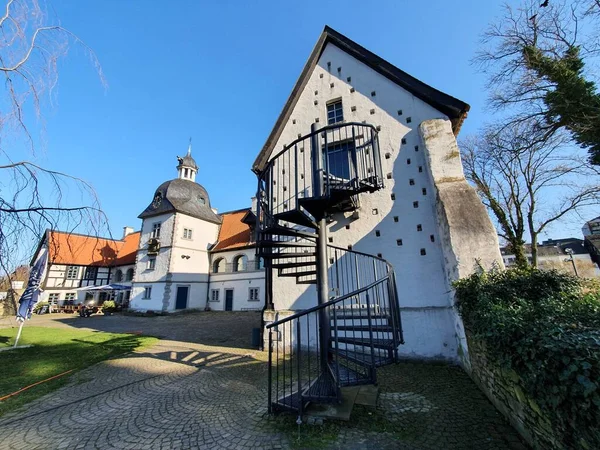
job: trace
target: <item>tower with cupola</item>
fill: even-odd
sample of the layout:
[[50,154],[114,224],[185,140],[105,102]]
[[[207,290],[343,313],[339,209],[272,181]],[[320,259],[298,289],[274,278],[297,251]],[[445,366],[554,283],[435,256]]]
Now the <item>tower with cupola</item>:
[[155,191],[150,203],[139,216],[143,221],[136,263],[135,279],[133,284],[131,305],[132,309],[170,312],[182,309],[202,309],[206,306],[210,264],[208,250],[217,240],[221,218],[211,207],[208,193],[205,188],[196,182],[198,166],[191,154],[191,143],[184,157],[177,157],[177,178],[162,183]]

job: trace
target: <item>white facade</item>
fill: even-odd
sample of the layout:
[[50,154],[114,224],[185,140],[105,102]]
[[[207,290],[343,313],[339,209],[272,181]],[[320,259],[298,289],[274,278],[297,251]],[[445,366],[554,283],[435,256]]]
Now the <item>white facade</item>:
[[[483,206],[464,178],[457,145],[447,116],[333,44],[327,43],[272,148],[271,158],[287,145],[310,132],[314,123],[319,128],[327,125],[327,104],[341,100],[344,122],[362,122],[377,127],[385,188],[371,194],[361,193],[358,213],[335,214],[328,228],[329,244],[382,257],[393,265],[396,273],[405,343],[399,348],[400,354],[407,357],[457,359],[466,352],[464,330],[455,310],[451,284],[458,274],[465,276],[475,265],[475,258],[483,257],[486,266],[495,261],[501,264],[496,233]],[[440,186],[449,180],[453,190],[461,189],[483,233],[467,233],[481,247],[472,252],[468,242],[457,238],[457,233],[448,233],[448,221],[457,219],[448,216],[451,205],[440,205],[439,198],[446,189]],[[273,271],[273,302],[280,319],[285,314],[315,306],[317,297],[315,285],[297,284],[295,278],[279,277]],[[283,197],[280,186],[274,196]],[[457,250],[461,246],[470,252]]]
[[[149,218],[143,221],[142,230],[136,268],[136,275],[132,293],[131,308],[136,310],[171,311],[178,309],[204,309],[206,305],[208,282],[209,262],[208,247],[216,241],[218,233],[218,225],[179,213],[173,213]],[[148,255],[147,244],[153,234],[156,224],[160,224],[160,249],[156,255]],[[176,305],[176,298],[179,287],[189,287],[185,305]],[[192,230],[192,238],[184,237],[184,230]],[[148,299],[148,291],[150,287],[150,294]]]
[[[212,272],[210,276],[210,288],[208,306],[211,310],[225,310],[229,307],[233,310],[261,310],[265,303],[265,272],[261,265],[256,263],[255,254],[255,247],[212,253]],[[215,272],[215,265],[220,269],[225,268],[225,271]],[[231,304],[227,306],[227,299],[230,295]],[[229,295],[226,291],[232,291]],[[242,262],[244,257],[246,262]],[[214,295],[214,291],[219,292]]]

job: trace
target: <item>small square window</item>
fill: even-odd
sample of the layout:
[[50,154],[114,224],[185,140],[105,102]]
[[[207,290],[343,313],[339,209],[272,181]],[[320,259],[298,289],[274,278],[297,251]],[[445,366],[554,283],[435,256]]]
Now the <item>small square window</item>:
[[314,95],[318,95],[318,90],[315,90],[314,93]]
[[322,78],[323,78],[323,75],[325,74],[321,73],[319,77]]
[[318,100],[314,100],[314,104],[315,106],[318,105]]
[[382,253],[378,253],[377,256],[378,258],[382,258],[383,257]]
[[78,274],[79,270],[78,271],[79,267],[77,266],[68,266],[67,271],[66,278],[69,279],[77,279]]
[[328,241],[329,243],[333,243],[333,237],[328,237]]
[[342,67],[338,67],[337,69],[338,73],[341,73],[342,69]]
[[377,131],[381,131],[381,126],[379,125],[377,125],[376,128]]
[[320,119],[319,118],[315,118],[315,123],[319,123]]
[[394,201],[396,199],[395,194],[396,193],[392,193],[391,196],[391,200]]
[[348,223],[345,227],[346,229],[350,229],[350,225]]
[[191,240],[192,238],[192,229],[184,228],[183,237],[185,239]]
[[419,150],[419,146],[417,145],[416,144],[414,148],[417,153]]
[[422,256],[426,255],[426,249],[422,248],[420,250],[420,255],[422,255]]
[[376,91],[372,91],[371,93],[371,97],[375,97],[376,95]]
[[349,245],[347,246],[348,250],[352,250],[352,245]]
[[210,301],[214,302],[218,302],[219,300],[219,296],[220,290],[218,289],[213,289],[212,288],[211,293]]
[[334,83],[332,83],[334,82],[330,83],[330,88],[333,88],[334,87]]
[[347,77],[347,82],[351,82],[351,77]]
[[418,170],[421,174],[423,171],[423,167],[421,166],[419,166]]
[[414,179],[410,179],[409,181],[409,185],[415,185],[415,183]]
[[334,264],[334,258],[332,257],[329,258],[329,263],[332,264]]
[[397,246],[402,246],[403,244],[402,239],[397,239],[396,244],[397,242]]
[[397,112],[398,116],[401,116],[403,112],[401,111],[403,110],[398,110]]
[[341,122],[344,120],[343,113],[342,101],[338,100],[327,104],[327,111],[328,123],[329,125]]
[[143,299],[151,299],[151,294],[152,288],[151,286],[147,286],[143,288],[145,289],[144,290]]
[[431,242],[435,242],[435,238],[434,235],[430,235],[430,240]]
[[376,230],[375,233],[376,237],[380,237],[381,235],[381,234],[379,230]]
[[406,138],[402,138],[401,141],[402,144],[406,144],[407,143]]
[[385,159],[390,159],[391,155],[389,152],[385,154]]
[[407,117],[406,120],[407,123],[411,123],[412,122],[412,118],[411,117]]
[[356,111],[356,106],[351,106],[351,111],[354,112]]
[[392,173],[389,173],[386,175],[387,179],[392,179]]
[[414,208],[418,208],[419,206],[419,205],[418,201],[414,201],[416,202],[413,202],[413,206]]
[[409,157],[407,160],[407,165],[410,165],[411,164],[411,160]]
[[378,215],[378,210],[377,208],[373,208],[372,210],[372,214],[374,215]]
[[423,196],[427,195],[427,191],[426,188],[422,188],[422,195],[425,195]]
[[423,225],[419,224],[417,226],[417,231],[420,232],[422,231],[422,226]]
[[147,269],[150,270],[154,270],[156,265],[156,258],[149,258],[147,262]]
[[371,109],[370,112],[371,115],[375,114],[375,109]]
[[393,218],[394,222],[398,223],[397,222],[399,221],[399,217],[398,216],[394,216]]
[[259,295],[259,288],[257,287],[250,287],[249,290],[249,301],[258,301],[260,300]]
[[292,122],[292,124],[296,124],[296,119],[293,119]]
[[350,93],[354,93],[355,91],[355,89],[354,88],[350,88]]

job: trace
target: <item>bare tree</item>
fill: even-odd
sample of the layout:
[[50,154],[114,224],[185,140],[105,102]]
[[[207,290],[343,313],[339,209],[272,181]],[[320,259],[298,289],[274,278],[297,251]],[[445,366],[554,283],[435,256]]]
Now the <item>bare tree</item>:
[[524,249],[525,238],[529,235],[531,241],[533,265],[537,267],[537,241],[539,234],[552,224],[589,205],[597,205],[600,201],[600,187],[597,183],[598,171],[583,158],[575,156],[564,147],[568,140],[560,132],[548,139],[545,130],[540,128],[535,120],[487,128],[480,136],[468,138],[462,143],[465,174],[467,178],[475,187],[485,205],[490,209],[497,221],[500,236],[505,239],[515,254],[517,265],[527,265]]
[[[68,231],[77,231],[97,235],[108,229],[107,222],[93,188],[83,180],[58,171],[43,167],[36,162],[36,144],[35,131],[40,129],[41,112],[46,100],[51,102],[54,89],[58,80],[58,61],[66,56],[70,44],[75,43],[84,49],[104,82],[98,61],[93,52],[76,36],[64,28],[44,10],[40,0],[7,0],[0,19],[0,73],[4,78],[4,89],[0,95],[0,188],[0,273],[10,275],[15,266],[21,263],[29,256],[46,229],[62,229]],[[15,153],[7,149],[24,146],[29,158],[15,157]]]
[[505,123],[509,125],[526,120],[536,120],[547,139],[560,130],[568,130],[575,141],[590,152],[590,161],[600,165],[600,95],[596,88],[597,74],[597,57],[600,53],[600,3],[596,0],[552,0],[541,6],[539,0],[524,0],[522,6],[516,8],[506,5],[503,16],[488,28],[483,37],[482,49],[474,60],[488,77],[488,87],[490,91],[490,104],[494,110],[509,113]]

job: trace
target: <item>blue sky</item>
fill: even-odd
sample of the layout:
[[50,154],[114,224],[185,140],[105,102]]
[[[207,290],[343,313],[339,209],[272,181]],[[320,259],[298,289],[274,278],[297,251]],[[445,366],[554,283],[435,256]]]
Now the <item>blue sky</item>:
[[[82,50],[74,46],[62,64],[55,106],[45,111],[46,145],[40,160],[43,164],[81,177],[94,185],[116,236],[125,224],[140,228],[139,213],[148,205],[158,184],[176,176],[176,156],[185,154],[189,137],[193,138],[193,153],[200,168],[197,180],[209,190],[212,206],[224,211],[248,206],[257,184],[249,168],[272,127],[322,29],[326,23],[421,80],[470,104],[472,108],[461,134],[473,133],[486,120],[484,79],[469,62],[478,47],[480,33],[500,12],[501,2],[466,0],[455,2],[435,0],[429,2],[389,1],[369,2],[348,0],[341,2],[184,1],[162,2],[154,0],[54,0],[52,4],[63,25],[76,34],[97,53],[109,87],[104,89]],[[581,224],[576,220],[560,228],[560,235],[571,234],[579,236]]]

